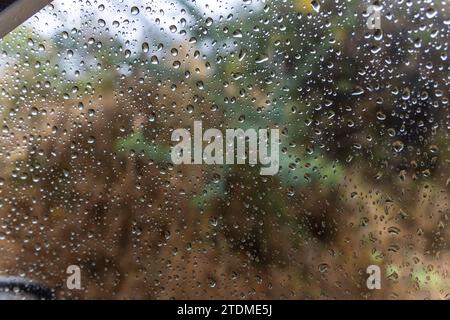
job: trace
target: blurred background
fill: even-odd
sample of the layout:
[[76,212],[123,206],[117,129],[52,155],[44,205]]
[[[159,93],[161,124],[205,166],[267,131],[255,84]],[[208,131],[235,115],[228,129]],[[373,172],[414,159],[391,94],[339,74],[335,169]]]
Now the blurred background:
[[[172,0],[119,1],[99,0],[56,0],[0,41],[0,274],[28,277],[52,286],[60,299],[374,299],[449,299],[450,223],[449,62],[450,6],[447,0],[346,1],[342,0],[214,0],[210,1]],[[173,165],[170,160],[171,132],[178,128],[192,128],[194,120],[203,120],[203,128],[276,128],[280,130],[280,172],[275,176],[260,176],[257,165]],[[381,290],[368,290],[366,267],[377,264],[382,269]],[[77,264],[81,269],[81,290],[68,290],[66,267]],[[381,16],[381,30],[368,28],[370,4]]]

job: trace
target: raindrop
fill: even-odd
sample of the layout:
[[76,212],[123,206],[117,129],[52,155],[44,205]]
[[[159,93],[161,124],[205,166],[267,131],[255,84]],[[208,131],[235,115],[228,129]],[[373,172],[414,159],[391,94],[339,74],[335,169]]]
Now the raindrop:
[[403,150],[404,146],[403,142],[402,142],[398,140],[396,141],[395,141],[392,145],[395,151],[399,153],[400,152]]
[[138,15],[140,12],[139,8],[135,6],[134,5],[131,9],[131,14],[134,15]]
[[430,7],[426,10],[426,14],[427,18],[431,19],[435,17],[437,15],[437,11],[432,7]]
[[315,0],[312,0],[311,5],[312,7],[315,12],[319,12],[320,10],[320,5],[319,1]]

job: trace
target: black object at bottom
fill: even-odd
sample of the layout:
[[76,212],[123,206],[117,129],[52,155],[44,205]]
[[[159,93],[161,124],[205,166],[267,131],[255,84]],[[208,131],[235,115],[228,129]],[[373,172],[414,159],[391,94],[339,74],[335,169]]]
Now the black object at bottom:
[[6,8],[14,2],[14,0],[0,0],[0,12]]
[[51,290],[44,285],[33,281],[29,279],[18,277],[0,277],[0,300],[49,300],[53,299],[53,295]]

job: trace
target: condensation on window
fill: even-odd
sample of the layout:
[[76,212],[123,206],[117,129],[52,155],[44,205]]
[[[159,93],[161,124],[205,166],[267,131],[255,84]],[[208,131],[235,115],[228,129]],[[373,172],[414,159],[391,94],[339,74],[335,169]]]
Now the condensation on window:
[[[448,0],[387,0],[383,1],[323,0],[169,0],[121,1],[103,0],[56,0],[0,41],[0,275],[29,278],[51,287],[57,298],[224,299],[292,299],[449,298],[450,226],[449,62],[450,8]],[[177,158],[192,161],[174,162],[174,148],[181,142],[173,137],[181,131],[187,146]],[[370,266],[378,268],[379,280],[367,271]],[[272,158],[260,155],[265,145]],[[208,142],[214,151],[207,158]],[[238,139],[227,139],[231,131]]]

